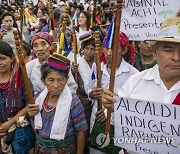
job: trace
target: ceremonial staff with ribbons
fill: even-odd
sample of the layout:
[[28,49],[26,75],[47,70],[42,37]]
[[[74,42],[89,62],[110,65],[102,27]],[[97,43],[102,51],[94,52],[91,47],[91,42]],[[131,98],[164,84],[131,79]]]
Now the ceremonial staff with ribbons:
[[52,31],[53,41],[54,42],[56,42],[56,38],[55,29],[55,25],[54,16],[53,5],[53,1],[52,0],[48,0],[49,8],[50,16],[50,20],[49,18],[50,22],[50,27]]
[[19,41],[19,34],[17,30],[12,33],[14,33],[14,37],[17,51],[17,55],[20,68],[21,71],[20,71],[22,74],[24,82],[28,97],[29,103],[34,103],[34,102],[33,98],[30,84],[27,73],[24,59],[22,48],[21,44],[22,44],[20,39]]
[[59,49],[58,53],[61,54],[62,54],[63,49],[64,51],[65,43],[65,36],[66,28],[69,17],[69,12],[70,8],[67,6],[66,5],[65,12],[63,14],[63,22],[61,27],[61,29],[62,27],[60,36],[59,41]]
[[[113,62],[111,66],[110,81],[109,89],[112,93],[114,90],[114,84],[115,76],[116,66],[116,62],[118,47],[119,43],[118,42],[120,26],[121,15],[122,11],[122,6],[123,0],[117,0],[117,5],[116,3],[117,7],[116,11],[115,26],[113,39],[112,52],[112,62]],[[105,131],[106,135],[106,139],[108,139],[109,138],[110,124],[112,109],[113,108],[108,108],[107,111],[106,127]]]
[[17,69],[19,76],[21,72],[24,80],[24,82],[26,89],[29,101],[29,103],[34,103],[34,102],[33,98],[30,84],[27,73],[25,64],[23,52],[22,48],[23,32],[23,14],[24,10],[23,5],[23,0],[21,0],[21,4],[20,17],[20,37],[19,34],[17,30],[13,32],[16,46],[18,60],[20,68],[20,70],[18,70]]

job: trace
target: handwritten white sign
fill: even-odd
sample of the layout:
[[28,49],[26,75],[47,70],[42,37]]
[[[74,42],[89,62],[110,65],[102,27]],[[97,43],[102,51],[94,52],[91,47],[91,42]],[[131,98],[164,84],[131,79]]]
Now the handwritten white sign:
[[156,37],[159,32],[159,29],[162,22],[166,19],[171,17],[175,17],[180,8],[180,0],[124,0],[125,4],[125,6],[122,12],[121,25],[121,30],[129,36],[130,40],[146,40],[151,38]]
[[178,154],[180,151],[180,106],[170,104],[166,104],[146,101],[138,100],[127,98],[120,98],[115,104],[114,112],[115,116],[115,136],[114,141],[116,145],[135,152],[142,154]]

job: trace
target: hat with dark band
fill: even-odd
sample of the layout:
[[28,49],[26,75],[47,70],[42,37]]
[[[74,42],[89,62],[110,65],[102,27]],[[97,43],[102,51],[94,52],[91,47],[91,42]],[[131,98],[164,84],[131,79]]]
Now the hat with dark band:
[[36,33],[31,39],[31,45],[33,45],[34,41],[38,39],[44,39],[45,40],[51,45],[53,41],[53,37],[47,32],[38,32],[40,33]]
[[160,29],[160,33],[159,33],[158,37],[157,37],[150,39],[146,40],[146,42],[154,44],[158,41],[159,42],[165,42],[180,43],[180,18],[178,17],[172,17],[174,18],[169,18],[164,21],[161,25]]
[[82,42],[88,41],[89,40],[93,38],[92,32],[88,32],[80,36],[79,40]]

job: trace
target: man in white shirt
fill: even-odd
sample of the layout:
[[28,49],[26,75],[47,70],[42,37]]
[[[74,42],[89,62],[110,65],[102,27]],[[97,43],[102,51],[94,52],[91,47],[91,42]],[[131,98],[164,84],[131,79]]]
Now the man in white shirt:
[[[132,98],[140,100],[144,100],[163,103],[180,105],[180,97],[179,99],[180,93],[180,33],[178,29],[178,23],[180,23],[180,18],[171,18],[164,21],[161,26],[161,31],[159,37],[149,40],[154,45],[153,54],[155,59],[157,63],[154,67],[144,71],[137,73],[130,77],[124,85],[118,92],[118,97],[125,97]],[[113,102],[115,102],[114,95],[110,90],[104,90],[102,97],[102,103],[106,108],[113,107]],[[135,153],[131,151],[127,152],[131,154]]]
[[[174,102],[175,98],[177,100],[178,95],[180,92],[180,33],[178,30],[178,23],[180,23],[180,18],[174,17],[176,18],[171,18],[166,20],[162,23],[159,37],[149,40],[154,46],[153,54],[157,63],[153,68],[143,71],[134,75],[129,78],[122,88],[118,92],[119,97],[127,97],[131,98],[151,101],[170,104]],[[102,101],[105,107],[109,108],[113,106],[114,99],[113,96],[115,95],[108,90],[105,90],[102,96]]]
[[[34,53],[36,54],[37,58],[31,61],[26,64],[26,68],[27,70],[28,76],[31,81],[32,82],[35,93],[39,92],[40,91],[44,90],[45,87],[41,80],[41,71],[40,73],[41,65],[42,63],[47,60],[47,59],[50,55],[50,51],[53,43],[52,42],[52,37],[49,33],[45,32],[39,32],[33,36],[31,41]],[[69,74],[68,85],[72,92],[76,92],[77,88],[77,84],[76,84],[72,75],[71,72]]]
[[[98,120],[98,121],[102,122],[107,118],[102,114],[104,111],[104,109],[98,111],[98,104],[97,100],[100,99],[101,99],[102,93],[104,89],[109,87],[110,81],[110,70],[112,63],[113,65],[112,58],[112,49],[105,45],[107,44],[105,42],[104,53],[106,61],[106,63],[104,60],[104,62],[101,66],[102,77],[101,82],[101,87],[103,88],[97,88],[96,85],[96,79],[89,82],[87,89],[89,96],[93,101],[94,103],[92,111],[91,118],[90,131],[92,131],[95,121],[96,117]],[[123,85],[128,78],[132,75],[139,72],[138,71],[137,69],[136,69],[131,65],[125,61],[122,57],[127,51],[129,47],[129,38],[122,32],[120,32],[118,41],[119,43],[117,54],[117,62],[115,76],[115,80],[114,91],[116,94]],[[105,154],[99,150],[91,148],[90,150],[90,154]],[[114,125],[114,116],[112,113],[111,124]],[[119,152],[120,154],[124,154],[124,150],[120,150]],[[108,40],[106,37],[106,42],[108,42]]]

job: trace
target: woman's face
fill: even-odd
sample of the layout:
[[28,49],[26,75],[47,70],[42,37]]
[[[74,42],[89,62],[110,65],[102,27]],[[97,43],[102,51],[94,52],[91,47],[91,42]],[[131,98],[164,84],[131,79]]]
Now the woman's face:
[[87,20],[86,16],[82,13],[81,12],[78,20],[79,25],[82,26],[86,25]]
[[53,71],[49,73],[46,77],[43,82],[45,85],[46,87],[47,85],[48,92],[51,94],[49,95],[57,96],[61,94],[64,89],[65,86],[67,82],[67,78],[59,72],[57,71]]
[[38,9],[37,16],[37,18],[39,18],[43,17],[43,14],[41,9]]
[[6,24],[7,26],[7,30],[11,30],[13,26],[14,22],[12,17],[10,16],[5,16],[3,20],[2,19],[2,24]]
[[16,11],[15,10],[14,16],[16,21],[20,19],[20,14]]
[[33,50],[40,62],[41,63],[47,60],[47,59],[50,55],[50,50],[51,46],[50,45],[46,40],[42,39],[38,39],[34,41],[33,44]]
[[0,55],[0,74],[4,74],[5,73],[11,69],[11,63],[13,62],[13,58],[11,58],[5,55],[1,54]]

